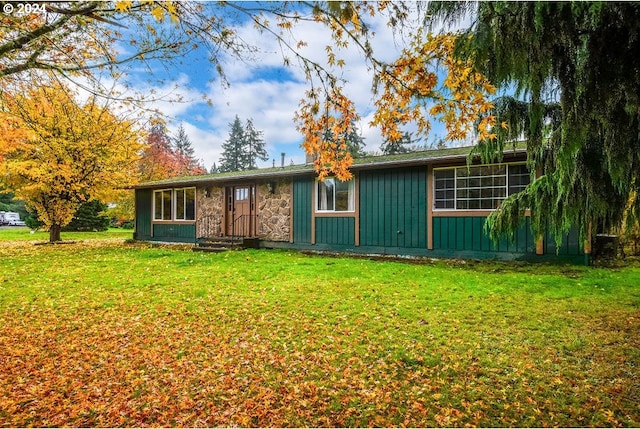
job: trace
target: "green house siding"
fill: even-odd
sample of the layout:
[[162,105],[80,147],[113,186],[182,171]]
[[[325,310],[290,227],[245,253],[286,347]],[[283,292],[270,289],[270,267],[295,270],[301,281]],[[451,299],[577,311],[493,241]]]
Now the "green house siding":
[[352,217],[345,218],[341,217],[319,217],[315,219],[316,225],[315,231],[316,235],[316,244],[321,244],[341,246],[354,246],[355,242],[355,219]]
[[433,244],[434,250],[445,250],[471,252],[499,252],[522,253],[535,253],[535,242],[530,230],[529,218],[517,231],[512,242],[505,238],[495,245],[484,231],[485,217],[463,216],[465,217],[433,217]]
[[359,177],[360,237],[360,245],[364,246],[408,248],[427,248],[427,232],[426,215],[427,197],[426,168],[422,167],[411,168],[378,170],[362,172]]
[[313,179],[305,178],[307,179],[298,179],[293,182],[293,239],[294,243],[311,243],[312,202],[312,195]]
[[573,256],[584,255],[584,248],[579,238],[579,234],[576,228],[572,228],[566,236],[564,237],[560,246],[556,246],[555,239],[551,234],[547,233],[544,242],[544,253],[547,254],[554,255]]
[[152,202],[152,189],[139,189],[135,191],[135,205],[136,209],[135,218],[135,238],[139,240],[148,240],[152,238],[152,210],[151,206]]
[[153,224],[154,234],[151,240],[158,241],[176,242],[191,243],[195,242],[196,235],[195,226],[194,224],[187,224],[183,225],[179,224]]

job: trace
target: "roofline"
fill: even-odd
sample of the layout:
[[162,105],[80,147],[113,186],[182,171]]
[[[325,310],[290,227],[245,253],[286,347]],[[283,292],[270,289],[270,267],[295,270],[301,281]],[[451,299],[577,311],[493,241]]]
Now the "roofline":
[[[128,189],[144,189],[169,187],[177,185],[185,186],[202,184],[203,183],[212,183],[242,181],[249,179],[263,179],[298,176],[309,175],[317,175],[313,165],[309,164],[302,165],[300,164],[294,169],[290,169],[293,167],[281,167],[275,171],[271,168],[267,171],[253,170],[241,171],[236,174],[224,175],[217,177],[214,175],[192,176],[144,183],[128,187]],[[436,164],[442,163],[448,161],[461,161],[466,160],[469,154],[452,154],[454,155],[430,156],[425,156],[414,158],[357,163],[358,159],[350,168],[355,171],[358,170]],[[503,151],[503,155],[511,155],[526,154],[526,148],[514,148]],[[473,147],[468,147],[470,152]]]

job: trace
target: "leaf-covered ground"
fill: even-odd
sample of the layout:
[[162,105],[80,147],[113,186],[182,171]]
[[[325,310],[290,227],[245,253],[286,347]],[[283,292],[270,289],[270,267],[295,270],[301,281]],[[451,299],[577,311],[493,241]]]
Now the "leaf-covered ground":
[[0,248],[0,426],[586,426],[640,426],[640,267],[616,269],[443,262],[420,264],[311,256],[286,251],[249,251],[214,254],[195,253],[185,249],[88,241],[77,244],[52,246],[5,242]]

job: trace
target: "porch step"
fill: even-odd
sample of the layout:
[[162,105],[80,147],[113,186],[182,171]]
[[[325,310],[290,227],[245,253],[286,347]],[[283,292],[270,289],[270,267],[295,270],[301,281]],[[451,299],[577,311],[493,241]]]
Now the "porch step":
[[221,252],[229,250],[241,250],[246,248],[257,247],[256,243],[257,239],[244,237],[244,238],[215,237],[201,240],[192,248],[193,251],[214,252]]
[[217,238],[211,238],[202,240],[197,242],[196,246],[192,248],[193,251],[214,252],[221,252],[225,251],[230,250],[242,249],[242,239],[234,239],[222,237]]

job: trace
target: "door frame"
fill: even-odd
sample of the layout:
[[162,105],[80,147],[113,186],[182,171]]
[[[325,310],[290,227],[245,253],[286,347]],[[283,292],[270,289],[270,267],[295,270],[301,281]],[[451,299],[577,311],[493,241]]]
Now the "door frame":
[[[256,187],[255,183],[250,183],[246,184],[240,184],[230,185],[225,187],[225,236],[229,237],[233,237],[235,232],[235,237],[255,237],[257,229],[256,202]],[[239,231],[234,231],[234,222],[238,228],[238,222],[242,223]],[[241,204],[249,206],[242,208],[242,214],[238,214],[238,209]],[[245,216],[245,220],[240,220],[240,216]]]

